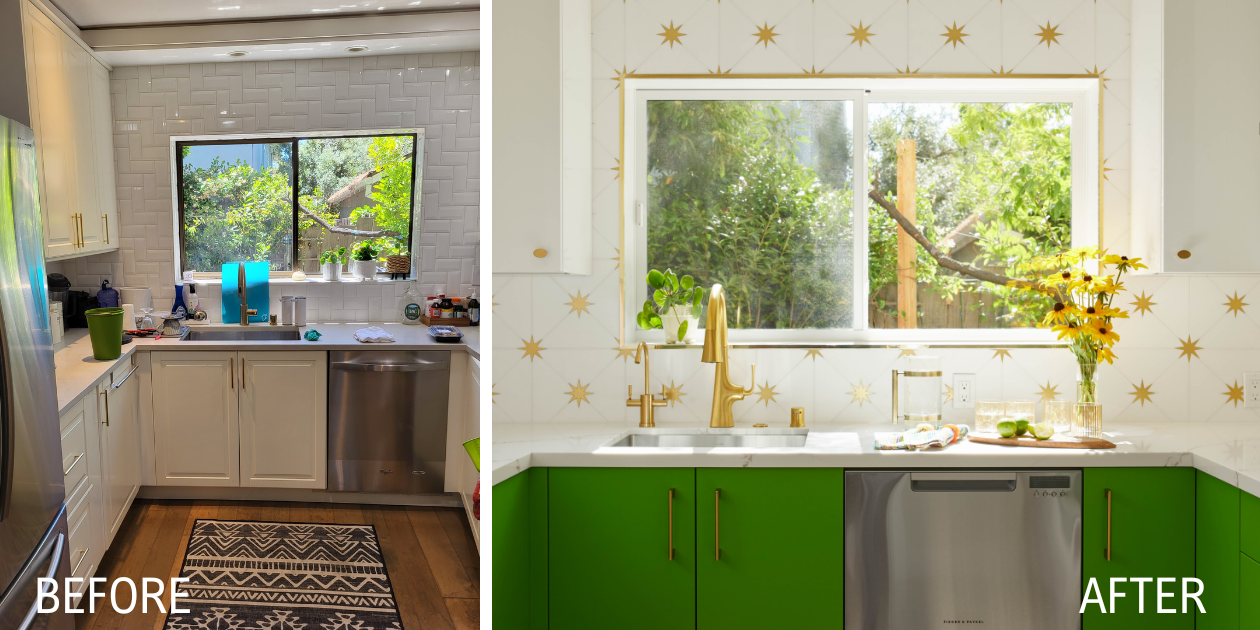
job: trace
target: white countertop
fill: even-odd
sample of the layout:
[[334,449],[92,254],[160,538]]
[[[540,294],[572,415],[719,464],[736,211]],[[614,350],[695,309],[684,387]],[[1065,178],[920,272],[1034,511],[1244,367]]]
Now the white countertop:
[[[132,353],[159,350],[329,350],[445,350],[466,352],[479,359],[479,327],[464,327],[459,330],[465,335],[461,343],[437,343],[428,333],[428,327],[403,325],[396,323],[356,323],[352,324],[313,324],[301,330],[314,328],[324,335],[317,341],[296,340],[278,341],[180,341],[176,338],[152,339],[136,339],[122,347],[122,355],[115,361],[98,361],[93,358],[90,340],[86,328],[67,328],[62,342],[54,347],[59,414],[63,414],[86,395],[91,388],[121,362],[129,362]],[[353,336],[354,331],[371,325],[380,326],[396,338],[396,342],[367,344],[356,341]],[[226,328],[237,329],[238,325],[207,325],[196,327],[200,329]],[[267,327],[267,324],[253,324],[252,327]]]
[[[1260,425],[1245,423],[1171,423],[1117,424],[1105,427],[1105,437],[1118,445],[1116,449],[1102,450],[1054,449],[987,445],[963,441],[946,447],[921,451],[875,451],[874,433],[898,430],[892,424],[812,426],[804,448],[601,448],[606,444],[629,433],[638,423],[529,423],[497,422],[493,424],[492,477],[494,485],[530,467],[816,467],[872,468],[975,467],[1027,467],[1192,466],[1255,495],[1260,495]],[[660,428],[707,429],[693,424],[657,423]]]

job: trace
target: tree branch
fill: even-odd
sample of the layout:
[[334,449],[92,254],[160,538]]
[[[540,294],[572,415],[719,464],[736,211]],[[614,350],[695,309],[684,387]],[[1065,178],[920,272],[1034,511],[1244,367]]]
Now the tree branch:
[[956,240],[969,228],[976,223],[983,214],[981,210],[976,210],[965,218],[942,238],[939,241],[940,246],[948,248],[952,251],[956,244]]
[[921,246],[935,259],[940,266],[977,279],[986,282],[1003,286],[1011,286],[1025,288],[1030,288],[1034,286],[1031,282],[1021,279],[1013,278],[985,270],[954,259],[948,256],[926,238],[918,228],[899,212],[894,204],[889,202],[876,187],[870,191],[868,196],[882,208]]
[[298,208],[304,213],[330,232],[354,236],[359,236],[368,238],[387,237],[396,237],[401,235],[400,233],[391,231],[381,230],[370,231],[339,227],[331,224],[321,216],[299,203]]

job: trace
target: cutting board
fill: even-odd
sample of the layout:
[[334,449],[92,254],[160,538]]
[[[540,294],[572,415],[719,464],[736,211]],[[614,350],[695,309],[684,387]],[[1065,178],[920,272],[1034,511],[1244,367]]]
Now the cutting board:
[[997,434],[969,434],[967,440],[978,443],[1008,446],[1069,449],[1114,449],[1117,445],[1107,440],[1097,438],[1062,436],[1056,435],[1047,440],[1037,440],[1030,436],[1023,436],[1016,438],[1004,438]]

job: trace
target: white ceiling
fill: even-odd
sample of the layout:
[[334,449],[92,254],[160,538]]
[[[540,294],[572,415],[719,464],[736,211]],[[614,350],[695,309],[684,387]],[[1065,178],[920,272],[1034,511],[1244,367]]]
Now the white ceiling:
[[[429,53],[479,51],[479,34],[474,32],[402,38],[248,45],[239,44],[223,47],[167,48],[156,50],[109,50],[97,51],[97,55],[114,67],[142,65],[154,65],[219,62],[258,61]],[[344,48],[356,44],[368,46],[368,51],[357,53],[346,52]],[[226,55],[233,51],[245,51],[249,53],[246,57],[234,58]]]
[[168,23],[190,23],[268,18],[320,17],[381,12],[426,10],[430,9],[478,7],[480,0],[317,0],[199,0],[183,1],[161,0],[51,0],[54,4],[80,28],[103,26]]

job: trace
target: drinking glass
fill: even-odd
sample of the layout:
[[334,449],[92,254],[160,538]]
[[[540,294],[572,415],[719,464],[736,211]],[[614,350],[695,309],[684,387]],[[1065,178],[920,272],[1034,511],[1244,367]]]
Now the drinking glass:
[[1036,403],[1032,401],[1006,401],[1005,406],[1006,416],[1013,420],[1026,420],[1030,425],[1035,424],[1036,407]]
[[1074,422],[1071,435],[1078,437],[1102,438],[1101,423],[1101,403],[1074,403]]
[[141,309],[142,315],[137,326],[137,328],[142,330],[155,328],[154,323],[150,315],[154,309],[150,307],[142,307]]
[[1074,410],[1075,402],[1066,400],[1048,400],[1043,403],[1043,420],[1053,428],[1056,434],[1071,434],[1075,414]]
[[1005,415],[1005,404],[1001,401],[986,400],[986,401],[976,401],[975,412],[976,431],[982,433],[995,433],[997,424]]

